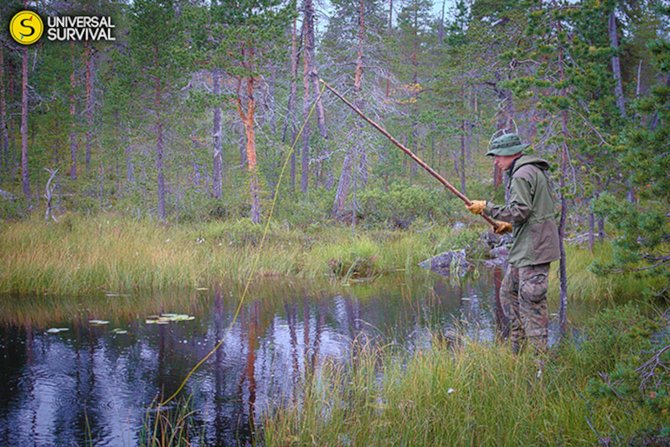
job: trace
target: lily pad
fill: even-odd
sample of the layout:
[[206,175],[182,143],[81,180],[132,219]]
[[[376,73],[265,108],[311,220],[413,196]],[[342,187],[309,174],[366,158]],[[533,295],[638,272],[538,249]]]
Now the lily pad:
[[89,323],[93,325],[105,325],[109,324],[109,321],[103,320],[89,320]]
[[69,328],[51,328],[46,331],[46,332],[50,334],[57,334],[61,332],[69,331]]
[[145,321],[146,324],[160,324],[164,325],[173,322],[188,321],[193,320],[196,318],[187,314],[168,313],[164,313],[159,316],[155,315],[148,316]]

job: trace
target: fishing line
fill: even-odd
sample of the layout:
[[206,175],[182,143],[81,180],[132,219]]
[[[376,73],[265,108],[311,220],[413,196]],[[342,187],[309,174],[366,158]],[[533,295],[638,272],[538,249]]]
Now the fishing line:
[[164,401],[159,403],[159,407],[164,406],[173,400],[181,391],[185,386],[189,379],[199,368],[203,364],[221,347],[228,334],[231,330],[238,317],[250,286],[251,281],[256,270],[264,245],[277,200],[280,186],[290,158],[294,151],[295,147],[303,132],[305,127],[311,116],[317,104],[320,100],[325,90],[325,86],[322,86],[318,96],[312,105],[289,150],[283,163],[274,193],[274,196],[256,256],[253,262],[251,270],[247,279],[243,293],[224,336],[215,345],[212,350],[207,353],[188,373],[175,392]]

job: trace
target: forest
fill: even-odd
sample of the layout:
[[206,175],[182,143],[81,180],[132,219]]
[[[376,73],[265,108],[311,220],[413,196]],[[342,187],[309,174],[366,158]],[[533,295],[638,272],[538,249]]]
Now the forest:
[[[391,445],[668,445],[670,430],[670,1],[656,0],[27,0],[2,2],[0,44],[0,324],[1,353],[20,360],[0,370],[0,381],[23,383],[19,365],[31,366],[33,347],[19,355],[13,350],[58,340],[88,359],[73,370],[94,375],[93,345],[137,364],[141,342],[161,364],[156,380],[128,381],[144,398],[120,433],[101,413],[86,415],[98,385],[76,385],[82,413],[64,423],[54,412],[52,428],[13,429],[38,398],[26,390],[0,392],[0,442],[9,445],[74,443],[101,445]],[[550,356],[539,370],[532,352],[516,356],[494,341],[508,336],[498,312],[501,270],[486,263],[510,238],[495,235],[487,222],[469,213],[463,201],[509,202],[510,177],[485,155],[497,135],[518,134],[530,154],[547,160],[561,254],[549,274]],[[44,35],[30,45],[13,36],[13,16],[30,10],[43,21]],[[417,268],[418,262],[461,249],[468,261],[450,263],[446,279]],[[384,314],[410,342],[395,350],[393,335],[373,343],[366,338]],[[229,380],[218,351],[229,335],[241,349]],[[395,144],[407,148],[464,196],[459,199]],[[209,346],[168,353],[170,336]],[[472,322],[481,301],[490,329],[482,338]],[[264,362],[294,371],[279,385]],[[343,326],[348,342],[340,345],[326,336]],[[424,325],[432,341],[424,352],[416,327]],[[232,415],[218,416],[228,398],[236,402]],[[216,388],[216,399],[203,397],[207,386]],[[179,400],[169,404],[195,372]],[[118,340],[129,332],[138,345]],[[379,127],[367,123],[342,98]],[[119,328],[102,333],[111,319]],[[458,405],[448,403],[469,388]],[[414,312],[417,321],[399,323]],[[407,428],[391,435],[392,425]]]

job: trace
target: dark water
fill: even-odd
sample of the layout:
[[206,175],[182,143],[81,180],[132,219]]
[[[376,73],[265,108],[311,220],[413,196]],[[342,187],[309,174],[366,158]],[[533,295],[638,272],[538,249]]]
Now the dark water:
[[[299,383],[306,373],[318,370],[325,360],[348,362],[355,343],[392,344],[409,351],[430,346],[432,335],[446,332],[456,320],[476,339],[493,339],[496,328],[495,284],[497,277],[484,275],[466,284],[452,285],[432,274],[412,280],[404,277],[348,288],[338,292],[321,292],[275,280],[255,288],[242,305],[238,318],[232,322],[240,293],[220,287],[152,296],[123,296],[82,299],[0,296],[0,445],[17,446],[83,445],[110,446],[133,446],[141,442],[143,422],[153,415],[149,405],[159,394],[170,395],[194,365],[223,338],[223,345],[191,378],[183,394],[192,396],[194,445],[251,445],[254,441],[253,426],[260,426],[264,414],[282,404],[299,400]],[[159,325],[145,323],[146,316],[162,311],[194,315],[196,320]],[[91,318],[110,320],[109,326],[93,326],[88,323]],[[69,331],[56,334],[45,333],[51,327],[68,327]],[[113,328],[127,330],[129,334],[113,334]]]

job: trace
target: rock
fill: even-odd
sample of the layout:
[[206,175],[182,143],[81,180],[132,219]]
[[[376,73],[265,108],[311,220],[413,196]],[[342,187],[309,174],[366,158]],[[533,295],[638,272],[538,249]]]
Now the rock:
[[490,256],[493,258],[506,258],[508,255],[509,251],[507,246],[503,245],[494,248],[490,250]]
[[455,230],[461,230],[465,228],[467,228],[466,227],[465,223],[458,221],[457,222],[456,221],[452,227]]
[[466,258],[466,253],[464,249],[456,251],[451,251],[445,252],[434,257],[421,262],[419,266],[430,270],[443,276],[450,276],[453,272],[461,275],[465,274],[470,265]]

